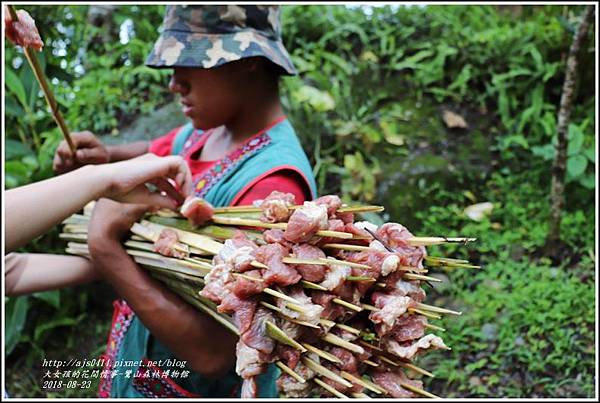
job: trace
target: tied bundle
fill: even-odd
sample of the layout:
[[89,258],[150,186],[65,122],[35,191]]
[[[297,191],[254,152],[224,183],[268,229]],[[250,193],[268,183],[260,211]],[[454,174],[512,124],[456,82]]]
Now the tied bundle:
[[[193,306],[209,315],[238,336],[236,372],[243,378],[242,397],[257,397],[256,376],[264,372],[271,363],[282,369],[277,384],[282,397],[437,397],[424,390],[420,380],[410,378],[416,374],[434,376],[429,372],[415,365],[414,358],[434,349],[449,349],[438,334],[445,329],[428,322],[444,315],[460,315],[460,312],[425,304],[425,292],[421,284],[441,281],[426,274],[431,267],[478,268],[464,260],[427,256],[425,246],[475,240],[470,238],[415,237],[400,223],[388,223],[378,226],[366,221],[355,221],[355,213],[383,211],[381,206],[344,206],[338,196],[328,195],[302,205],[295,204],[293,195],[276,192],[250,206],[214,208],[202,199],[189,197],[182,207],[181,214],[162,212],[148,216],[132,226],[131,235],[125,244],[128,254],[155,277]],[[66,252],[84,256],[89,255],[86,243],[90,210],[88,206],[82,215],[75,215],[66,220],[61,238],[70,240]]]

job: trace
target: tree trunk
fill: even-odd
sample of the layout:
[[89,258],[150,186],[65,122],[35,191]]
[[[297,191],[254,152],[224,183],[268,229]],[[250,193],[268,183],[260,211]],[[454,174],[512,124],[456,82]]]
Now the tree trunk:
[[586,35],[594,14],[594,6],[591,5],[586,7],[581,21],[575,33],[568,55],[565,76],[565,80],[563,86],[558,117],[556,156],[553,164],[552,173],[551,198],[551,212],[547,242],[548,247],[558,246],[560,240],[560,229],[561,213],[564,206],[565,199],[564,195],[568,141],[567,138],[567,131],[571,113],[574,96],[574,90],[577,79],[577,54]]

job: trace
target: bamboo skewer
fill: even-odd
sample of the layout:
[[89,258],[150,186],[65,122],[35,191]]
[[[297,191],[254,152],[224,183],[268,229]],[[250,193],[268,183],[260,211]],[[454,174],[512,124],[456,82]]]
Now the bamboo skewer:
[[359,340],[359,343],[375,351],[382,352],[383,352],[383,350],[377,346],[371,344],[363,340]]
[[335,243],[330,243],[323,245],[322,248],[326,248],[342,250],[351,251],[375,251],[375,249],[366,246],[356,245],[345,244]]
[[352,327],[342,324],[336,324],[337,327],[348,332],[353,334],[360,335],[361,331]]
[[322,358],[334,363],[337,363],[342,364],[342,361],[337,357],[323,350],[317,348],[307,343],[302,343],[302,344],[308,351],[313,353],[321,357]]
[[445,308],[441,308],[434,306],[426,304],[421,303],[417,303],[416,306],[420,309],[426,311],[455,315],[459,316],[463,313],[451,310]]
[[318,284],[304,280],[301,280],[300,282],[303,287],[306,288],[318,290],[323,291],[329,291],[328,289]]
[[363,393],[351,393],[352,397],[359,399],[372,399],[371,397]]
[[363,387],[378,394],[386,393],[382,389],[373,384],[355,376],[345,371],[341,371],[340,374],[342,377],[353,383]]
[[355,344],[343,339],[340,337],[331,333],[327,333],[326,335],[322,337],[323,340],[358,354],[364,354],[364,349],[356,344]]
[[356,305],[350,303],[340,299],[341,298],[335,298],[331,301],[337,304],[345,307],[355,311],[357,312],[361,312],[363,310],[360,306]]
[[435,375],[419,367],[409,363],[401,362],[400,364],[401,366],[414,371],[423,375],[430,377],[435,377]]
[[378,355],[377,357],[383,362],[384,362],[395,367],[399,367],[400,365],[400,363],[398,363],[388,358],[383,355]]
[[408,310],[409,312],[419,314],[428,318],[433,319],[441,319],[441,316],[433,313],[424,311],[419,309],[413,308],[408,308]]
[[280,361],[275,362],[275,363],[281,370],[294,378],[299,382],[302,383],[306,383],[306,380],[286,365],[282,362]]
[[430,329],[439,331],[444,332],[447,330],[443,328],[432,324],[427,323],[426,322],[425,327]]
[[[33,51],[29,46],[24,46],[23,48],[25,55],[44,94],[46,102],[50,108],[52,115],[69,147],[73,159],[76,160],[76,147],[70,135],[69,130],[61,113],[58,108],[58,104],[48,83],[37,58],[37,57]],[[13,5],[8,5],[9,12],[13,21],[18,22],[19,20],[18,15]]]
[[271,322],[265,320],[265,327],[267,335],[272,338],[291,347],[298,349],[301,352],[306,352],[307,350],[299,343],[290,337],[281,329]]
[[440,399],[440,397],[430,393],[417,387],[411,385],[406,383],[400,383],[400,386],[408,390],[426,397],[437,399]]
[[370,360],[365,360],[361,361],[365,364],[366,364],[373,367],[379,367],[379,364],[376,363]]
[[431,246],[452,243],[461,243],[465,244],[469,242],[474,242],[478,238],[459,238],[437,237],[415,237],[407,239],[408,243],[412,246]]
[[302,357],[301,359],[304,364],[310,369],[322,376],[326,377],[347,387],[352,387],[353,385],[340,376],[336,374],[336,373],[321,365],[311,359],[307,357]]
[[339,398],[348,399],[349,397],[338,391],[334,388],[317,378],[314,378],[313,381],[326,390],[335,396]]
[[405,278],[409,280],[431,281],[432,282],[443,282],[440,279],[428,276],[420,275],[411,273],[407,273],[403,275],[403,278]]
[[[247,213],[262,212],[262,209],[259,207],[247,206],[230,206],[226,207],[218,207],[214,208],[214,214],[235,213]],[[343,205],[342,207],[336,210],[336,212],[343,213],[377,212],[385,211],[383,206],[370,205],[360,206],[347,206]],[[287,208],[291,210],[295,210],[299,208],[303,207],[303,205],[288,205]]]
[[[258,227],[276,229],[281,229],[285,230],[287,227],[287,223],[265,223],[259,220],[246,219],[230,217],[217,217],[213,216],[211,220],[218,224],[230,225],[239,226]],[[316,231],[316,235],[326,237],[332,237],[346,239],[351,239],[354,237],[351,233],[335,231],[324,230]]]

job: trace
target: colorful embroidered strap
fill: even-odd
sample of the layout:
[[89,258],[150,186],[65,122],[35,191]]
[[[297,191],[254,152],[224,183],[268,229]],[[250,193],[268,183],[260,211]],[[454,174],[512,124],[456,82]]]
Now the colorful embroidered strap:
[[172,143],[171,152],[172,155],[181,155],[184,148],[188,148],[194,141],[190,137],[192,134],[199,135],[204,132],[198,129],[195,131],[192,122],[190,122],[183,126],[182,126],[175,136]]
[[125,301],[116,300],[112,303],[114,308],[112,321],[108,339],[106,351],[101,357],[104,361],[103,374],[111,374],[100,378],[98,397],[103,398],[109,398],[111,392],[113,376],[112,371],[117,358],[118,352],[126,332],[129,327],[134,316],[134,313]]

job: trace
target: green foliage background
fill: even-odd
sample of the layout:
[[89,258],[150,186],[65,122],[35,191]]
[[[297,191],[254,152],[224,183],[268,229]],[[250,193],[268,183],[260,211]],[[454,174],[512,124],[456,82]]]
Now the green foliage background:
[[[562,261],[552,261],[538,253],[545,239],[549,208],[550,170],[556,139],[556,122],[567,53],[582,6],[454,6],[414,7],[285,6],[283,16],[284,40],[301,75],[282,80],[282,100],[313,164],[321,193],[341,193],[348,200],[386,205],[384,220],[404,222],[415,234],[475,236],[480,240],[469,247],[431,248],[430,253],[467,258],[484,267],[482,271],[441,270],[449,285],[428,292],[428,302],[462,310],[463,316],[440,321],[447,331],[443,336],[453,351],[426,355],[419,364],[437,374],[433,380],[425,379],[426,389],[445,397],[591,397],[594,393],[594,282],[595,96],[594,92],[595,46],[593,26],[580,54],[579,81],[569,134],[567,203],[563,218],[563,237],[570,249]],[[112,15],[113,31],[101,30],[86,22],[89,6],[26,6],[35,19],[47,46],[40,56],[69,126],[74,130],[90,130],[119,142],[120,128],[174,100],[165,88],[170,71],[149,69],[142,65],[157,35],[164,6],[119,6]],[[6,300],[7,390],[13,396],[79,397],[95,395],[95,390],[41,390],[41,359],[93,358],[102,352],[110,321],[112,291],[105,285],[100,284]],[[52,176],[51,159],[60,137],[22,53],[7,42],[5,50],[5,184],[8,189]],[[54,231],[30,244],[25,250],[61,253],[65,246]],[[492,213],[479,222],[465,216],[464,207],[484,200],[494,204]],[[468,122],[468,129],[448,130],[441,121],[442,110],[458,112]]]

